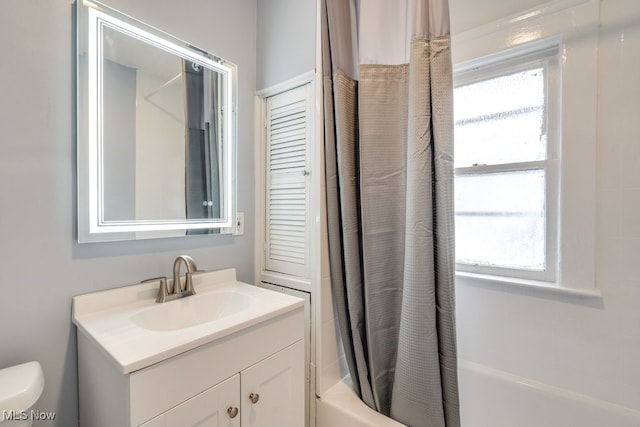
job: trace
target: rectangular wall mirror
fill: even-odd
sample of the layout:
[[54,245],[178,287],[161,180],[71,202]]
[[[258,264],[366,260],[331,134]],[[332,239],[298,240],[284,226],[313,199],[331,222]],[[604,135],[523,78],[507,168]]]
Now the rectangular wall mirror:
[[78,242],[136,239],[230,232],[235,216],[234,190],[235,186],[236,72],[235,65],[110,8],[99,2],[77,0],[78,182]]

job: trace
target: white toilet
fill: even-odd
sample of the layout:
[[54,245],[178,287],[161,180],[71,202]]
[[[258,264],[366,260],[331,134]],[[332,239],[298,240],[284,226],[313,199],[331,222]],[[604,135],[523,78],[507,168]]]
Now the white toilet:
[[44,375],[41,366],[38,362],[29,362],[26,363],[2,369],[0,369],[0,427],[27,427],[31,426],[33,419],[32,408],[40,397],[44,387]]

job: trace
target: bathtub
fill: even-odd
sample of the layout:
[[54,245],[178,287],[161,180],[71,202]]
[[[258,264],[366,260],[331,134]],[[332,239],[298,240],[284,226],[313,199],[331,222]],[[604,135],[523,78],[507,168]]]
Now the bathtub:
[[317,400],[316,415],[316,427],[370,427],[374,426],[378,427],[401,427],[406,426],[387,417],[369,408],[366,404],[362,402],[353,390],[349,377],[345,377],[334,385]]
[[[640,427],[640,411],[529,379],[468,361],[459,361],[459,380],[462,427],[566,427],[570,426],[591,427],[613,426],[620,427]],[[404,425],[373,411],[360,400],[352,389],[348,376],[334,385],[317,400],[316,414],[318,427],[400,427]]]

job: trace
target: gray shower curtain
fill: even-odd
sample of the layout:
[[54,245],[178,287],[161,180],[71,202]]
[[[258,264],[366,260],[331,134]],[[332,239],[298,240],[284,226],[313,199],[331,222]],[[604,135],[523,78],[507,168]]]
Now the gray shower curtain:
[[[190,61],[183,59],[182,66],[184,77],[185,119],[185,200],[186,219],[201,219],[218,218],[220,214],[220,195],[218,158],[217,111],[217,97],[218,93],[217,73],[204,67],[196,65]],[[216,232],[212,229],[187,230],[187,234],[211,234]]]
[[325,133],[327,208],[331,278],[343,344],[354,387],[365,403],[374,409],[403,423],[413,427],[459,426],[454,296],[453,141],[452,99],[452,77],[447,0],[366,0],[323,0],[323,49],[325,104]]

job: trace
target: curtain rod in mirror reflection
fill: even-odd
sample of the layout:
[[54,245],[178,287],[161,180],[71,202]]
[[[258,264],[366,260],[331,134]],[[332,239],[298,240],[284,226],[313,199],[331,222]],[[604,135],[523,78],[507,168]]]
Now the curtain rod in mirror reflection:
[[236,77],[237,69],[235,65],[97,2],[77,0],[77,16],[78,208],[78,242],[86,242],[184,236],[192,234],[215,234],[231,232],[235,216]]

